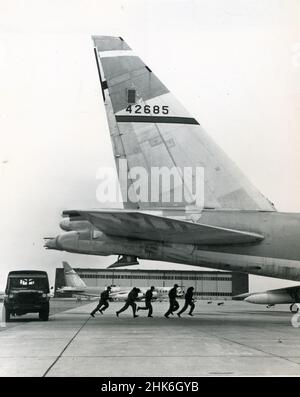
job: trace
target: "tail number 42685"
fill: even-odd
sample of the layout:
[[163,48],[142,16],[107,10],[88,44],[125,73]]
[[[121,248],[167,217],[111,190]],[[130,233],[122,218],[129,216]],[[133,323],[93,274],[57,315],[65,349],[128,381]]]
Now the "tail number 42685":
[[131,105],[127,106],[126,111],[126,112],[130,113],[139,114],[168,114],[169,112],[169,106],[165,105],[161,106],[157,105],[149,106],[151,105],[146,105],[142,106],[137,104],[135,105]]

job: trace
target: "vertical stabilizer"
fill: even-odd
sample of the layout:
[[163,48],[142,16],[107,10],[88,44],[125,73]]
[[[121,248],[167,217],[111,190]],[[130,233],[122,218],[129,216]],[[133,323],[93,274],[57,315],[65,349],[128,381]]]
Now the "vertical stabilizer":
[[[202,167],[204,171],[204,208],[250,210],[275,211],[274,206],[256,189],[202,128],[197,120],[191,116],[175,97],[144,62],[136,55],[122,38],[106,36],[93,36],[94,48],[101,85],[101,92],[104,102],[108,120],[115,159],[117,166],[121,159],[126,159],[128,166],[128,181],[120,180],[121,189],[123,196],[132,184],[130,177],[130,171],[135,167],[143,167],[150,176],[153,167],[177,168],[181,170],[187,167]],[[137,208],[146,209],[168,207],[183,207],[192,203],[188,200],[180,202],[164,202],[162,194],[156,202],[124,202],[125,208]],[[181,188],[174,183],[170,188],[171,193],[175,194],[176,190]],[[192,188],[195,193],[193,175]],[[149,189],[153,192],[153,186]]]
[[66,262],[64,261],[63,263],[65,280],[66,286],[71,287],[78,288],[80,289],[81,288],[85,289],[86,288],[86,284],[84,282],[71,266]]

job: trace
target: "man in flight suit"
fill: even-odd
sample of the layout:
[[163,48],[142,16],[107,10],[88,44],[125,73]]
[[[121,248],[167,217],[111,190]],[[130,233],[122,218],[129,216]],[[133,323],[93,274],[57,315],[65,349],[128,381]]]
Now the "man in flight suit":
[[138,297],[139,292],[141,292],[139,288],[134,287],[129,293],[125,304],[120,310],[116,312],[117,317],[118,317],[120,313],[124,311],[130,306],[132,307],[133,315],[134,318],[139,316],[137,315],[136,314],[136,308],[137,306],[135,302]]
[[164,316],[169,319],[169,315],[172,314],[173,314],[174,311],[178,310],[179,306],[179,304],[176,299],[177,295],[177,290],[178,286],[176,283],[173,288],[169,291],[169,300],[170,306],[167,312],[166,312]]
[[102,315],[104,310],[105,311],[108,307],[109,305],[108,301],[109,299],[109,294],[111,290],[111,288],[109,285],[106,290],[105,290],[101,293],[99,302],[97,306],[90,314],[93,317],[95,317],[95,313],[99,310],[99,311]]
[[185,295],[185,304],[183,308],[177,314],[179,318],[180,316],[188,307],[190,304],[190,310],[188,314],[191,316],[193,316],[193,314],[192,313],[195,307],[194,301],[193,298],[193,293],[194,287],[189,287]]
[[153,292],[155,289],[154,285],[153,287],[152,285],[150,289],[146,291],[145,300],[145,307],[137,307],[137,311],[142,310],[149,310],[148,313],[148,317],[153,317],[152,315],[153,311],[153,307],[152,306],[151,301],[153,297]]

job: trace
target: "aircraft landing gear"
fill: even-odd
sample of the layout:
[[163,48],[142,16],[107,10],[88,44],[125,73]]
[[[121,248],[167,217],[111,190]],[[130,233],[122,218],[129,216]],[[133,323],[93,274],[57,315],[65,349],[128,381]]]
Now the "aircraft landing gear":
[[290,309],[291,313],[298,313],[299,309],[298,305],[295,303],[294,303],[290,305]]
[[128,255],[119,255],[118,258],[118,260],[114,263],[111,265],[107,267],[110,268],[116,268],[124,266],[139,265],[139,263],[137,259],[137,257]]

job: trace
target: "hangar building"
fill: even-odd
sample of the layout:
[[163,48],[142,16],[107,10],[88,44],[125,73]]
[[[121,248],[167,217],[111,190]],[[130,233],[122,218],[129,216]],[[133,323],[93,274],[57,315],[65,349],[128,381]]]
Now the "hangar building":
[[[194,296],[198,299],[208,300],[217,299],[227,300],[232,298],[232,296],[248,292],[248,275],[243,273],[214,271],[166,270],[154,270],[110,269],[80,268],[73,268],[88,286],[95,286],[104,287],[110,285],[135,287],[147,287],[152,285],[161,287],[164,286],[172,286],[176,283],[185,290],[190,286],[194,286]],[[56,268],[55,291],[65,285],[63,268]]]

